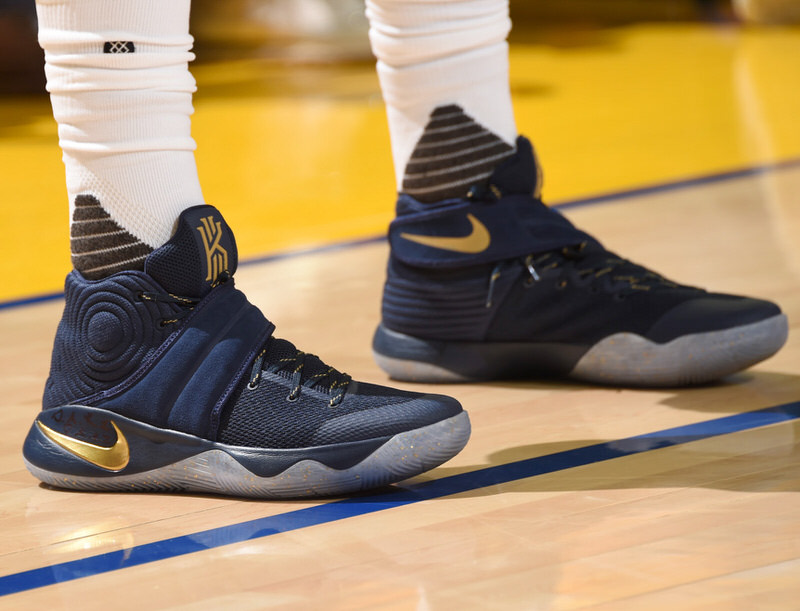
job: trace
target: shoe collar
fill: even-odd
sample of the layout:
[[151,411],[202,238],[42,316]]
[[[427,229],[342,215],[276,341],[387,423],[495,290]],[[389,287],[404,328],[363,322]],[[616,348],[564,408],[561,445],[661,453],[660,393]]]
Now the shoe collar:
[[145,272],[153,278],[170,293],[192,298],[202,298],[224,278],[230,277],[235,273],[238,263],[238,253],[233,233],[221,214],[215,207],[208,205],[201,205],[185,209],[178,218],[174,232],[170,240],[161,247],[152,252],[145,261]]

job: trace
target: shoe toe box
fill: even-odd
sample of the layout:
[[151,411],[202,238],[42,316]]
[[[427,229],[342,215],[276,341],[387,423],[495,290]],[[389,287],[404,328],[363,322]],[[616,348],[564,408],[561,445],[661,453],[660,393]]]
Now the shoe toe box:
[[780,315],[782,310],[775,304],[765,300],[721,294],[708,294],[701,297],[684,302],[670,309],[653,324],[646,334],[647,339],[663,344],[683,335],[698,334],[746,326]]
[[[393,436],[399,433],[422,428],[456,416],[463,412],[462,406],[456,399],[442,395],[405,392],[365,383],[355,383],[348,392],[341,406],[350,408],[343,411],[342,415],[327,419],[317,430],[314,436],[315,443],[329,443],[334,440],[359,440]],[[352,405],[363,402],[362,406]]]

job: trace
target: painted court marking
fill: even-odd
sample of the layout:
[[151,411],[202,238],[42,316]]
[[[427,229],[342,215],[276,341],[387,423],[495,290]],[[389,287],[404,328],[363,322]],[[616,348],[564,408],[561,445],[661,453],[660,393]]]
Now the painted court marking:
[[[651,194],[689,188],[752,176],[762,175],[771,172],[800,167],[800,157],[786,160],[756,165],[728,171],[676,180],[633,188],[572,200],[549,204],[554,208],[564,210],[613,202]],[[244,259],[239,261],[240,266],[266,263],[294,257],[333,251],[387,241],[384,235],[344,241],[306,249],[292,250]],[[0,310],[46,302],[63,298],[63,292],[56,292],[0,302]]]
[[800,401],[790,403],[613,441],[606,442],[487,468],[403,487],[396,487],[389,491],[324,503],[302,509],[182,536],[0,577],[0,596],[16,593],[207,550],[337,521],[461,493],[573,468],[751,429],[800,419]]

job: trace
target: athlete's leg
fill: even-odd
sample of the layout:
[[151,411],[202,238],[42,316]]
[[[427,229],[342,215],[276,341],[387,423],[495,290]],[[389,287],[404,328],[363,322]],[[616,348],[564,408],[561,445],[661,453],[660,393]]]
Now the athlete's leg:
[[517,135],[509,87],[507,35],[511,26],[505,0],[428,1],[368,0],[367,11],[371,26],[370,40],[378,61],[377,67],[387,111],[398,190],[426,203],[465,195],[472,185],[486,181],[494,167],[513,153]]
[[58,126],[65,167],[70,208],[72,263],[87,278],[98,279],[124,269],[142,269],[146,255],[169,240],[179,213],[189,206],[204,204],[193,155],[195,144],[189,131],[195,82],[188,69],[192,43],[188,28],[190,0],[137,0],[121,3],[98,0],[38,0],[39,40],[45,50],[47,85]]

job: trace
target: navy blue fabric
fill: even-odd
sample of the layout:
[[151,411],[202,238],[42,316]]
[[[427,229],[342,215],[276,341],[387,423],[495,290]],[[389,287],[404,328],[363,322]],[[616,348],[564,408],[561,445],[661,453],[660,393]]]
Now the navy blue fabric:
[[[143,272],[123,272],[99,281],[87,281],[76,271],[67,276],[65,309],[56,337],[50,377],[46,386],[43,403],[45,409],[76,403],[107,409],[153,425],[170,428],[203,437],[214,438],[223,408],[275,327],[227,279],[237,268],[236,242],[230,229],[216,208],[204,205],[183,210],[170,241],[149,255]],[[203,298],[197,303],[182,298]]]
[[51,367],[43,398],[43,405],[45,409],[70,403],[113,387],[146,362],[174,329],[158,325],[159,320],[175,316],[180,309],[175,304],[141,300],[136,297],[140,292],[159,291],[159,287],[143,273],[135,271],[125,272],[97,281],[88,281],[76,270],[67,275],[65,286],[65,309],[58,327],[52,355]]
[[[314,356],[301,353],[289,342],[271,337],[274,327],[235,287],[231,275],[237,262],[235,242],[228,226],[214,208],[202,205],[183,212],[172,240],[149,256],[143,272],[123,272],[97,282],[88,282],[75,272],[69,277],[65,313],[57,334],[53,370],[45,400],[46,413],[41,419],[77,438],[108,447],[115,442],[112,420],[130,438],[132,461],[123,473],[132,473],[176,461],[213,446],[216,440],[253,449],[236,451],[260,472],[274,474],[301,459],[323,460],[334,468],[349,468],[394,434],[430,424],[461,412],[457,400],[355,383]],[[35,427],[26,441],[26,455],[57,472],[89,475],[106,474],[103,469],[86,464],[46,439]],[[263,448],[301,448],[298,452],[264,454]],[[254,367],[263,368],[249,385]],[[318,445],[340,448],[335,453]]]
[[[592,240],[589,235],[577,229],[560,213],[547,207],[535,195],[540,186],[540,174],[530,142],[523,137],[519,137],[515,155],[497,167],[489,180],[489,188],[474,190],[469,198],[447,200],[434,204],[420,202],[406,194],[400,194],[397,201],[395,220],[390,224],[389,239],[393,256],[404,263],[417,267],[450,269],[478,265],[546,252]],[[486,249],[477,253],[465,253],[421,244],[402,235],[455,238],[468,236],[474,229],[467,215],[472,216],[488,230],[491,241]]]
[[[348,469],[365,459],[388,440],[390,436],[374,437],[358,441],[353,439],[324,446],[315,445],[298,448],[273,448],[260,445],[253,447],[232,446],[156,427],[99,409],[82,406],[71,406],[43,412],[36,419],[49,428],[74,438],[107,447],[116,443],[117,435],[111,425],[112,420],[124,436],[130,448],[130,461],[120,472],[112,472],[83,460],[47,438],[34,422],[25,440],[23,450],[26,459],[42,469],[63,474],[97,478],[123,476],[149,471],[177,462],[206,451],[216,449],[227,453],[255,475],[272,478],[302,460],[314,460],[335,469]],[[437,405],[432,405],[428,412],[442,414]],[[298,426],[296,417],[290,425]]]
[[242,378],[255,355],[255,351],[262,346],[275,327],[229,282],[210,293],[195,309],[178,331],[163,344],[146,368],[139,370],[119,386],[104,392],[93,400],[91,404],[158,426],[170,428],[202,437],[209,437],[213,432],[222,406],[231,390]]
[[223,443],[238,446],[264,448],[297,448],[335,444],[389,437],[398,433],[423,427],[456,415],[462,411],[460,404],[449,397],[398,390],[366,383],[352,382],[342,402],[335,406],[331,406],[328,394],[305,388],[294,402],[286,400],[292,386],[288,381],[266,372],[256,389],[249,388],[243,380],[236,399],[224,416],[218,440]]
[[149,255],[145,263],[145,272],[174,294],[193,298],[205,296],[216,283],[221,272],[226,271],[232,276],[236,271],[238,263],[237,249],[233,233],[218,210],[212,206],[204,205],[188,208],[182,212],[176,224],[176,229],[171,239],[161,247]]
[[160,321],[173,319],[183,311],[181,305],[164,300],[141,299],[141,293],[161,293],[165,290],[174,295],[197,298],[207,295],[224,271],[233,275],[237,266],[237,252],[233,234],[219,212],[212,206],[203,205],[190,208],[180,214],[173,237],[166,244],[149,255],[145,263],[145,273],[134,271],[123,272],[97,281],[88,281],[76,270],[68,275],[65,284],[65,309],[57,331],[52,358],[50,375],[42,398],[45,409],[91,398],[113,387],[145,364],[174,330],[176,326],[162,326]]
[[[418,336],[434,339],[466,341],[483,341],[495,311],[487,307],[489,279],[492,269],[486,266],[457,270],[415,269],[390,259],[382,304],[382,318],[386,326],[412,336]],[[505,274],[498,279],[493,290],[493,300],[501,303],[515,278],[513,274]]]
[[94,408],[82,406],[69,406],[42,412],[36,419],[49,428],[71,437],[106,447],[113,445],[118,436],[111,426],[113,420],[128,442],[130,460],[121,472],[112,472],[92,464],[74,455],[46,438],[34,423],[24,443],[23,451],[26,458],[41,468],[59,473],[90,477],[105,477],[132,474],[159,468],[214,448],[215,444],[211,441],[192,437],[171,431],[165,431]]
[[[393,256],[410,265],[432,268],[452,268],[494,262],[535,253],[545,252],[591,239],[588,235],[576,229],[565,217],[529,196],[512,195],[493,201],[454,200],[440,205],[422,204],[405,195],[400,195],[397,206],[397,217],[390,225],[389,238]],[[468,214],[474,217],[485,226],[491,236],[488,248],[480,253],[463,253],[427,246],[405,238],[402,234],[444,237],[461,237],[469,235],[472,229]]]
[[516,154],[498,165],[495,169],[490,179],[491,184],[503,194],[517,194],[534,196],[540,192],[542,187],[542,173],[531,143],[525,136],[518,136],[516,143]]
[[[689,333],[699,333],[747,325],[779,314],[781,309],[769,302],[707,292],[697,288],[678,285],[645,268],[617,256],[535,197],[540,178],[532,148],[525,138],[518,139],[516,155],[496,168],[485,190],[473,191],[471,198],[424,204],[402,194],[397,201],[397,217],[390,227],[391,253],[382,304],[383,327],[390,331],[455,347],[455,342],[535,343],[586,349],[613,333],[632,332],[657,342],[667,342]],[[492,243],[480,253],[461,253],[418,243],[401,234],[455,238],[469,235],[474,228],[466,215],[471,215],[488,228]]]
[[776,304],[763,300],[720,294],[710,294],[680,304],[667,312],[647,331],[647,337],[657,342],[667,342],[683,334],[699,333],[755,323],[780,314],[781,310]]

